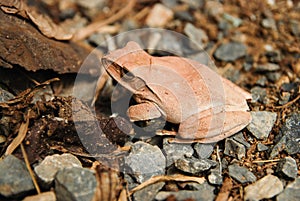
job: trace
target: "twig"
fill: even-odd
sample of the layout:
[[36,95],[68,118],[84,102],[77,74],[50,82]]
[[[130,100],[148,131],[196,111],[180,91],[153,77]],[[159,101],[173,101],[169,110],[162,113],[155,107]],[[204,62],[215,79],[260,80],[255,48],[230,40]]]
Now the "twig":
[[146,181],[133,189],[129,192],[129,196],[130,196],[137,191],[138,191],[148,186],[158,182],[175,181],[182,181],[180,182],[191,181],[196,182],[200,184],[202,184],[205,180],[205,178],[203,177],[198,177],[188,176],[176,174],[175,175],[171,175],[155,176]]
[[289,102],[281,106],[275,106],[276,110],[277,109],[285,108],[291,105],[296,102],[296,101],[300,99],[300,94],[298,94],[298,96],[296,98]]
[[[29,118],[27,114],[26,122],[25,123],[23,122],[20,127],[19,130],[17,137],[13,139],[13,140],[9,146],[8,146],[4,155],[5,156],[12,154],[17,147],[21,144],[24,139],[26,135],[29,123]],[[29,115],[29,110],[28,113]]]
[[259,160],[251,161],[254,163],[263,163],[276,162],[280,161],[282,159],[273,159],[269,160]]
[[86,38],[95,32],[99,30],[98,29],[104,26],[112,23],[120,19],[130,12],[134,6],[136,2],[136,0],[128,0],[128,1],[125,7],[115,14],[103,21],[91,23],[91,24],[80,30],[76,33],[74,35],[72,39],[73,41],[77,41],[82,40]]
[[37,181],[33,172],[30,165],[28,158],[28,156],[24,147],[22,143],[20,144],[21,148],[25,163],[30,175],[34,185],[38,194],[42,193],[41,192],[41,191],[38,185]]

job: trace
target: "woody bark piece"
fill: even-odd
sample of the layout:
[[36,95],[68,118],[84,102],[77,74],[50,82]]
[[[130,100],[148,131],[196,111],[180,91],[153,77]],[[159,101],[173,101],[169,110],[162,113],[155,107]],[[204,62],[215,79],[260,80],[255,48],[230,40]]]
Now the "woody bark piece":
[[[90,53],[87,49],[72,42],[66,43],[50,39],[43,35],[29,22],[14,15],[6,14],[1,9],[0,12],[0,65],[11,69],[14,65],[23,67],[29,71],[46,70],[50,69],[61,74],[66,73],[73,73],[78,72],[83,62]],[[99,74],[99,60],[95,55],[91,55],[87,64],[88,68],[84,68],[86,71],[82,73],[92,72],[96,75]]]

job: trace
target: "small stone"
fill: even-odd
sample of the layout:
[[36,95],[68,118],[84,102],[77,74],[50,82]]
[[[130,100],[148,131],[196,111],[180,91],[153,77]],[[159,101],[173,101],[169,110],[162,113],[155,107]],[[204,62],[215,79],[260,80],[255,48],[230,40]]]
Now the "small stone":
[[174,18],[184,21],[193,22],[194,18],[189,11],[175,11],[175,15],[174,13],[175,17]]
[[196,151],[198,158],[202,159],[206,159],[210,157],[214,149],[214,145],[216,144],[212,143],[214,144],[206,144],[200,143],[196,143],[194,146],[194,150]]
[[268,146],[265,145],[261,143],[258,143],[257,146],[257,150],[260,151],[264,151],[268,150]]
[[82,167],[81,163],[74,155],[66,153],[61,155],[56,154],[49,156],[46,157],[39,165],[34,168],[34,170],[38,177],[42,182],[45,188],[49,188],[54,180],[55,174],[60,170],[70,167]]
[[263,103],[266,97],[267,93],[266,89],[264,88],[263,88],[256,86],[257,87],[253,87],[251,90],[252,99],[251,101],[252,103],[259,102]]
[[14,98],[14,95],[9,92],[1,87],[1,84],[0,86],[0,103],[3,102],[5,102],[9,100]]
[[184,200],[188,200],[207,201],[213,201],[215,197],[214,190],[215,188],[207,183],[206,182],[202,184],[201,185],[202,188],[200,188],[196,191],[187,190],[183,190],[176,192],[171,192],[161,191],[156,195],[155,200],[160,201],[167,200],[168,197],[173,196],[174,196],[174,200],[182,201]]
[[274,82],[278,81],[281,77],[283,75],[279,72],[268,72],[266,75],[269,81]]
[[222,75],[226,78],[233,82],[237,82],[240,78],[240,71],[235,68],[232,66],[231,66],[224,71]]
[[170,143],[168,142],[168,138],[165,138],[163,142],[163,149],[165,153],[167,162],[167,167],[171,165],[177,160],[181,158],[188,157],[192,157],[194,151],[192,147],[186,144]]
[[14,156],[13,155],[9,155],[2,160],[0,160],[0,195],[2,195],[6,197],[16,197],[24,195],[29,192],[34,190],[35,189],[30,175],[26,167],[25,163]]
[[226,155],[234,157],[240,160],[244,157],[245,157],[246,151],[245,146],[242,144],[232,139],[228,138],[227,138],[225,142],[225,148],[224,152]]
[[233,61],[246,55],[247,52],[246,47],[244,44],[237,42],[228,42],[230,43],[223,44],[218,47],[214,54],[215,57],[220,60],[225,61]]
[[241,19],[226,13],[224,13],[223,16],[223,18],[229,22],[235,27],[239,27],[242,23],[243,21]]
[[224,13],[224,7],[222,3],[217,1],[206,1],[204,10],[207,15],[212,17],[216,17],[216,18],[222,14]]
[[127,165],[131,170],[131,174],[135,177],[137,181],[141,183],[156,175],[163,175],[165,171],[166,163],[166,159],[165,157],[159,148],[159,147],[151,145],[141,141],[137,142],[132,145],[130,155],[125,158],[125,162]]
[[146,19],[146,25],[148,25],[150,27],[163,27],[172,19],[174,14],[173,11],[162,4],[156,3],[150,12]]
[[244,200],[258,201],[259,200],[267,198],[271,198],[282,192],[283,188],[283,185],[281,181],[275,176],[271,175],[267,175],[254,183],[249,185],[246,187],[245,188],[245,195]]
[[74,167],[72,168],[66,168],[58,171],[55,177],[55,191],[57,199],[57,201],[90,201],[92,200],[96,190],[97,185],[97,181],[94,173],[95,172],[85,168]]
[[230,177],[234,178],[234,179],[243,184],[245,183],[252,182],[256,181],[256,176],[246,168],[244,167],[242,167],[236,164],[235,164],[228,166],[229,172]]
[[255,69],[257,72],[273,71],[275,71],[280,70],[280,66],[277,64],[272,63],[269,63],[265,64],[257,65]]
[[266,18],[262,20],[262,25],[263,27],[275,30],[277,29],[275,20],[272,18]]
[[281,96],[280,94],[280,99],[278,103],[281,105],[283,105],[289,102],[289,100],[291,96],[292,95],[288,92],[282,92]]
[[256,84],[262,86],[266,86],[267,80],[268,79],[264,76],[260,77],[256,82]]
[[252,119],[251,123],[247,126],[247,129],[258,139],[264,139],[268,137],[276,120],[277,116],[277,114],[273,112],[263,111],[255,111],[251,112]]
[[165,184],[165,182],[160,182],[148,186],[140,190],[133,194],[134,200],[137,201],[150,201],[154,200],[155,197],[159,191]]
[[276,144],[272,149],[271,153],[270,154],[270,158],[273,158],[278,155],[279,151],[285,150],[289,154],[295,154],[300,153],[300,120],[299,122],[300,117],[300,113],[294,113],[289,117],[287,118],[285,123],[282,128],[280,134],[281,136]]
[[299,21],[295,20],[290,20],[290,24],[291,30],[294,36],[296,36],[300,37],[300,25]]
[[279,172],[283,174],[288,177],[293,179],[297,177],[298,171],[298,169],[296,161],[291,157],[284,157],[286,158],[282,159],[281,160],[278,164],[277,168],[277,172]]
[[296,180],[287,185],[283,192],[279,194],[276,198],[276,201],[299,201],[300,199],[300,177],[299,177],[295,179]]
[[238,133],[233,136],[232,135],[232,139],[233,139],[238,142],[242,144],[247,148],[250,148],[251,145],[248,143],[244,137],[243,133],[241,132]]
[[208,41],[208,37],[205,32],[205,31],[199,28],[196,28],[193,24],[189,23],[187,23],[184,28],[184,33],[194,42],[201,48],[204,48],[206,45]]
[[208,170],[212,167],[216,166],[217,164],[215,161],[207,159],[188,158],[184,158],[186,159],[178,159],[175,163],[175,167],[181,171],[193,174],[197,174],[204,171]]
[[40,194],[31,196],[27,196],[24,200],[23,198],[23,201],[56,201],[56,197],[54,192],[50,191],[48,192],[44,192]]
[[217,185],[221,185],[223,183],[223,179],[222,174],[220,171],[220,169],[218,165],[216,168],[212,169],[210,175],[208,176],[208,180],[210,184]]

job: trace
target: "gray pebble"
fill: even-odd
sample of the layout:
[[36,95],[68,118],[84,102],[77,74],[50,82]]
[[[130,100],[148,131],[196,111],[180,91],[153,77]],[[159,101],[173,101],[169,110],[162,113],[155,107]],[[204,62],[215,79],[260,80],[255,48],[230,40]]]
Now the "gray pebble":
[[276,201],[299,201],[300,199],[300,177],[299,177],[295,179],[296,180],[287,185],[283,192],[279,194],[276,198]]
[[256,86],[252,88],[251,91],[252,98],[251,102],[253,103],[258,102],[263,103],[267,95],[267,92],[265,88],[261,88],[261,87]]
[[232,136],[232,140],[233,139],[238,142],[244,145],[246,148],[250,148],[251,145],[248,143],[244,137],[243,133],[241,132],[238,133]]
[[255,111],[251,112],[252,119],[251,123],[247,126],[247,129],[258,139],[264,139],[268,137],[276,120],[277,116],[277,114],[273,112],[263,111]]
[[300,37],[300,24],[298,20],[290,20],[290,25],[292,33],[296,36]]
[[246,47],[244,44],[237,42],[228,42],[230,43],[223,44],[218,47],[214,54],[215,57],[220,60],[225,61],[234,61],[239,58],[245,56],[247,52],[246,51]]
[[61,155],[56,154],[49,156],[45,157],[45,159],[38,165],[34,168],[34,170],[41,182],[44,188],[49,188],[54,180],[54,178],[57,172],[65,168],[72,167],[82,167],[81,163],[76,157],[71,154],[66,153]]
[[266,75],[269,81],[274,82],[278,81],[281,77],[283,75],[279,72],[268,72]]
[[242,19],[238,18],[226,13],[224,13],[223,16],[223,18],[229,22],[235,27],[239,27],[242,23],[243,22]]
[[167,167],[171,165],[177,160],[181,158],[188,157],[192,157],[194,151],[191,145],[185,144],[174,143],[170,143],[168,142],[168,138],[165,138],[163,142],[163,149],[165,153],[167,162]]
[[272,18],[266,18],[262,20],[262,25],[263,27],[275,30],[277,29],[275,20]]
[[273,71],[275,71],[280,70],[280,66],[277,64],[271,63],[267,63],[265,64],[257,65],[255,69],[257,72]]
[[217,185],[221,185],[223,182],[222,172],[220,172],[220,168],[219,165],[217,166],[213,169],[211,171],[208,177],[208,180],[210,184]]
[[209,158],[213,152],[215,143],[211,144],[196,143],[194,146],[194,150],[196,151],[198,158],[203,159]]
[[13,197],[21,196],[35,189],[32,180],[24,162],[12,155],[9,155],[2,160],[0,160],[0,195],[2,195],[6,197],[10,197],[15,196]]
[[97,184],[96,178],[93,171],[90,170],[85,168],[74,167],[72,168],[67,168],[58,171],[55,177],[55,191],[57,199],[57,201],[90,201],[92,200],[96,190]]
[[283,188],[283,185],[281,181],[275,176],[271,175],[268,175],[253,183],[244,188],[245,192],[244,200],[255,201],[256,201],[267,198],[271,198],[277,195],[282,192]]
[[207,159],[188,158],[183,158],[185,159],[178,159],[175,163],[175,167],[181,171],[193,174],[197,174],[204,171],[208,170],[212,167],[216,166],[217,164],[215,161]]
[[148,186],[140,190],[133,194],[134,201],[153,201],[155,197],[159,191],[165,184],[165,182],[160,182]]
[[225,142],[225,147],[224,154],[234,157],[240,160],[244,157],[245,157],[246,151],[245,146],[242,144],[232,139],[228,138],[227,138]]
[[125,158],[125,162],[130,169],[129,172],[135,177],[137,181],[141,183],[147,180],[151,177],[157,175],[163,175],[165,171],[166,163],[166,159],[165,157],[159,148],[159,147],[148,144],[141,141],[140,141],[138,142],[137,142],[132,145],[130,155]]
[[268,146],[265,145],[261,143],[258,143],[257,146],[257,150],[260,151],[264,151],[268,150]]
[[2,88],[0,84],[0,103],[3,102],[5,102],[9,100],[14,98],[15,96],[8,91]]
[[187,190],[183,190],[176,192],[172,192],[162,191],[157,194],[155,198],[155,200],[160,201],[166,200],[169,196],[174,196],[176,201],[183,201],[189,199],[191,199],[197,201],[213,201],[215,197],[214,190],[215,188],[207,183],[203,183],[202,185],[201,183],[201,188],[196,191]]
[[256,176],[250,171],[247,168],[239,166],[240,165],[235,164],[228,166],[229,172],[230,177],[234,178],[234,179],[243,184],[245,183],[252,182],[256,181]]
[[208,37],[205,32],[205,31],[199,28],[196,28],[193,24],[189,23],[187,23],[184,28],[184,33],[194,42],[201,48],[205,48],[206,45],[208,41]]
[[300,120],[299,122],[300,117],[300,113],[293,113],[290,117],[286,119],[286,121],[281,130],[279,139],[275,146],[273,147],[271,152],[270,154],[270,158],[273,158],[278,155],[279,151],[286,150],[289,154],[293,154],[300,153]]
[[289,178],[291,178],[293,179],[297,177],[298,171],[298,167],[296,161],[291,157],[284,157],[286,158],[282,159],[281,160],[278,164],[277,168],[277,172],[279,172],[283,174]]

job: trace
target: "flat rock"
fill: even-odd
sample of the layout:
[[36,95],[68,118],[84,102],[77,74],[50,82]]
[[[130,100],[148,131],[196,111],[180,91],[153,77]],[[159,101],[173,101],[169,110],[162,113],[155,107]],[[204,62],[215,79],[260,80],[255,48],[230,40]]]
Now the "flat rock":
[[168,142],[168,138],[165,138],[163,144],[163,149],[165,153],[167,162],[167,167],[171,165],[177,160],[181,158],[187,157],[191,157],[193,154],[194,152],[193,147],[187,144],[171,143]]
[[298,167],[296,162],[295,159],[289,156],[290,157],[286,157],[279,162],[277,168],[277,172],[279,172],[283,174],[288,177],[293,179],[297,177],[298,171]]
[[159,191],[165,184],[165,182],[160,182],[148,186],[140,190],[133,194],[133,197],[135,201],[153,201],[155,197]]
[[234,157],[240,160],[244,157],[245,157],[246,151],[245,146],[242,144],[230,138],[227,138],[225,141],[225,148],[224,152],[226,155]]
[[61,155],[56,154],[49,156],[46,157],[39,165],[34,168],[34,170],[38,177],[42,182],[42,183],[46,188],[50,186],[54,180],[55,174],[60,170],[71,167],[82,167],[81,163],[74,155],[66,153]]
[[247,127],[248,130],[258,139],[264,139],[268,137],[276,120],[277,116],[278,115],[274,112],[262,111],[253,111],[252,113],[251,111],[252,121]]
[[228,42],[230,43],[223,44],[218,47],[214,54],[215,57],[220,60],[225,61],[233,61],[246,55],[247,52],[246,47],[244,44],[237,42]]
[[244,145],[246,148],[250,148],[251,145],[247,141],[244,137],[243,133],[241,132],[238,133],[232,136],[232,140],[233,139],[238,142]]
[[156,175],[161,175],[165,173],[166,162],[166,158],[165,157],[161,151],[158,146],[153,146],[147,143],[139,141],[140,142],[137,142],[132,145],[130,155],[125,158],[125,162],[130,169],[129,172],[135,177],[137,181],[141,183]]
[[0,194],[6,197],[14,197],[21,196],[35,189],[32,180],[24,162],[12,155],[9,155],[2,160],[0,160]]
[[157,3],[157,4],[154,5],[146,19],[146,25],[148,25],[150,27],[163,27],[172,19],[174,14],[172,10],[162,4]]
[[162,191],[157,194],[155,198],[155,200],[161,201],[165,200],[170,196],[174,196],[175,199],[173,200],[180,201],[188,200],[203,201],[213,201],[215,197],[214,190],[215,188],[207,183],[202,183],[200,188],[196,191],[187,190],[183,190],[176,192],[172,192]]
[[283,188],[283,185],[281,181],[275,176],[271,175],[267,175],[254,183],[245,187],[245,193],[244,200],[255,201],[256,201],[267,198],[271,198],[277,195],[282,192]]
[[230,177],[234,178],[234,179],[243,184],[245,183],[252,182],[256,181],[256,176],[250,171],[247,168],[239,166],[240,165],[235,164],[228,166],[229,172]]
[[196,151],[198,158],[202,159],[209,158],[211,155],[214,149],[214,145],[216,144],[212,143],[214,144],[206,144],[200,143],[196,143],[194,146],[194,150]]
[[184,158],[182,159],[178,159],[175,163],[175,167],[180,170],[188,173],[195,174],[208,170],[212,167],[216,166],[217,164],[215,161],[207,159],[188,158]]
[[50,191],[48,192],[43,192],[43,193],[31,196],[27,196],[24,200],[23,198],[23,201],[56,201],[56,197],[54,192]]
[[89,170],[89,169],[77,167],[72,167],[74,168],[66,168],[58,171],[55,177],[55,191],[57,199],[57,201],[90,201],[92,200],[96,190],[97,184],[96,178],[93,171]]
[[287,185],[283,192],[279,194],[276,198],[277,201],[299,201],[300,199],[300,177],[299,177],[295,179],[296,180]]
[[221,167],[217,166],[215,168],[211,170],[209,175],[208,178],[209,183],[215,185],[221,185],[223,183],[223,179],[222,172],[220,172],[220,168]]

